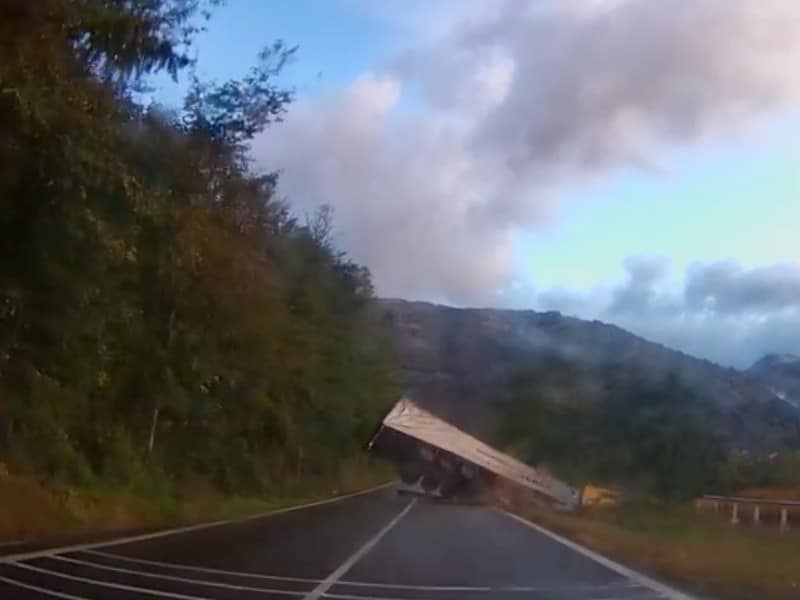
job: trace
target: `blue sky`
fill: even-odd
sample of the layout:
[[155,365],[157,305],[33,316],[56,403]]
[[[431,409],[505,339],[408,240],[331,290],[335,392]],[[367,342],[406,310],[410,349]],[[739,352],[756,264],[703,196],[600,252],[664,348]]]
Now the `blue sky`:
[[[253,63],[259,51],[265,46],[280,38],[290,46],[300,46],[298,57],[283,74],[282,80],[299,94],[314,94],[327,87],[344,85],[401,46],[400,32],[393,28],[377,12],[358,10],[358,3],[336,0],[230,0],[214,10],[211,20],[205,24],[206,31],[199,36],[194,51],[197,62],[197,71],[201,78],[222,81],[244,75]],[[173,105],[180,103],[185,86],[185,78],[176,85],[167,79],[159,79],[155,84],[158,99]]]
[[[340,246],[371,269],[379,294],[455,304],[560,310],[583,317],[609,320],[651,338],[727,364],[744,365],[766,351],[800,352],[800,336],[785,333],[800,322],[800,304],[784,300],[800,281],[800,258],[796,233],[800,219],[800,81],[791,67],[799,57],[800,6],[792,0],[764,0],[758,13],[747,0],[694,3],[684,11],[670,11],[666,4],[649,0],[553,0],[498,2],[446,0],[230,0],[216,12],[196,45],[198,72],[203,79],[225,80],[245,74],[261,47],[279,38],[300,49],[280,80],[298,93],[285,122],[267,131],[252,147],[257,167],[282,170],[281,191],[300,215],[325,202],[335,207]],[[184,84],[157,80],[156,98],[178,105]]]
[[693,262],[733,258],[751,266],[800,259],[797,227],[800,222],[800,136],[800,127],[794,124],[785,132],[747,144],[712,147],[669,160],[664,174],[627,172],[587,191],[577,191],[546,231],[520,234],[518,245],[519,268],[537,285],[587,287],[602,280],[620,279],[623,274],[621,259],[630,254],[654,254],[668,257],[676,271],[681,272]]

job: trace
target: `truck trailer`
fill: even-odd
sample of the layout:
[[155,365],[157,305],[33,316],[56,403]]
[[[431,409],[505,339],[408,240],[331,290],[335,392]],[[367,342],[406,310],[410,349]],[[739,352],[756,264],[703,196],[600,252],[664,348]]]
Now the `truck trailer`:
[[401,398],[387,414],[369,444],[369,449],[390,459],[397,464],[401,479],[408,485],[418,485],[427,493],[447,498],[457,495],[478,494],[500,483],[517,487],[534,494],[536,498],[562,509],[573,510],[580,504],[580,494],[577,490],[551,476],[499,451],[420,407],[408,398]]

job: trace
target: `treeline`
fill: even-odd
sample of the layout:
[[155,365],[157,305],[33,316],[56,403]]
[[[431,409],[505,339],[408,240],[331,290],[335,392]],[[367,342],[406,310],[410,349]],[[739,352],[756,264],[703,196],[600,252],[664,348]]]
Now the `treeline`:
[[393,394],[385,354],[370,314],[372,288],[368,271],[333,248],[331,212],[325,208],[299,221],[275,192],[276,174],[255,172],[248,160],[248,142],[283,115],[292,96],[274,80],[294,51],[279,43],[266,48],[247,77],[217,85],[194,80],[182,109],[171,112],[139,102],[148,77],[162,71],[174,76],[191,68],[191,43],[206,10],[218,2],[195,0],[4,0],[0,5],[0,454],[7,460],[63,481],[106,481],[120,484],[205,477],[227,490],[265,490],[313,475],[333,474],[364,441]]
[[503,418],[496,434],[503,444],[514,449],[532,464],[548,465],[558,475],[578,484],[589,482],[614,485],[634,496],[685,499],[713,490],[727,489],[730,484],[726,445],[716,426],[721,421],[714,406],[687,387],[673,374],[657,382],[615,366],[594,368],[554,357],[510,379],[502,404]]

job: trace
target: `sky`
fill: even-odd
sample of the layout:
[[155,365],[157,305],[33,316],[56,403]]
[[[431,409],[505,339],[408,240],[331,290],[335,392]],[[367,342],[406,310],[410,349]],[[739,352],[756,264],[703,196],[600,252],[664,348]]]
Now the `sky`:
[[[470,306],[547,310],[614,323],[647,338],[725,365],[746,367],[767,352],[800,353],[800,155],[800,4],[794,0],[473,0],[228,0],[212,17],[195,48],[199,76],[220,81],[244,75],[261,48],[279,38],[299,49],[278,82],[296,91],[286,118],[255,140],[251,149],[255,168],[281,171],[280,192],[300,215],[327,203],[335,208],[337,245],[371,269],[379,295]],[[186,84],[157,80],[154,93],[165,103],[178,103]]]

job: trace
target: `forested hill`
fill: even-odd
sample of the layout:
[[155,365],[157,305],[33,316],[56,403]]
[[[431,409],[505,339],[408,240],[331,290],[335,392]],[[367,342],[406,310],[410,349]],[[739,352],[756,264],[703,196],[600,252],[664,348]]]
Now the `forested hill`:
[[704,424],[705,431],[723,436],[732,447],[766,451],[800,447],[800,410],[773,390],[790,389],[786,375],[779,384],[774,376],[765,384],[766,379],[714,364],[648,341],[613,325],[563,316],[559,313],[486,309],[461,309],[420,302],[381,300],[384,326],[394,345],[398,363],[399,380],[406,391],[432,409],[474,431],[490,431],[495,421],[504,417],[502,402],[509,381],[523,375],[530,395],[563,404],[582,400],[601,403],[621,397],[620,389],[633,383],[656,384],[671,375],[679,379],[683,387],[712,412]]
[[264,489],[300,477],[334,473],[371,430],[378,415],[392,399],[387,368],[368,308],[373,294],[368,271],[330,246],[331,212],[325,209],[300,219],[275,195],[276,175],[257,172],[247,160],[248,143],[285,113],[293,96],[273,81],[293,51],[279,43],[268,46],[243,79],[212,85],[193,79],[184,105],[172,111],[137,101],[149,77],[160,72],[187,78],[191,71],[191,43],[208,2],[185,0],[112,1],[102,0],[3,0],[0,13],[0,459],[56,479],[117,481],[129,484],[163,476],[172,481],[200,475],[227,489]]

